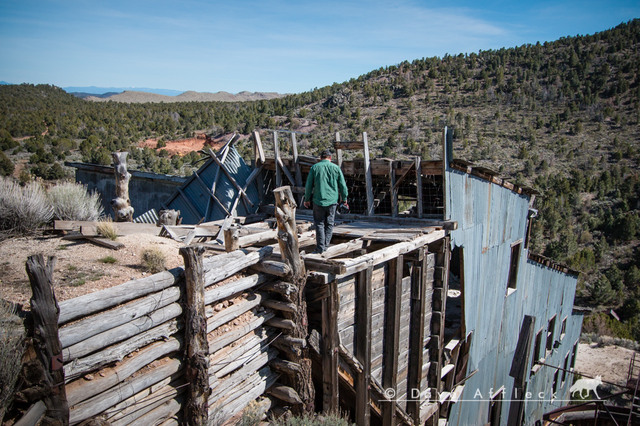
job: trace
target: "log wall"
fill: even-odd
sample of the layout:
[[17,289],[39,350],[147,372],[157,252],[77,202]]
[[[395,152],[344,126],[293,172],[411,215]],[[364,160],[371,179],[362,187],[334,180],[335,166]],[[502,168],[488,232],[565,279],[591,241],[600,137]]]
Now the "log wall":
[[[189,422],[184,413],[189,397],[187,390],[190,384],[185,375],[185,366],[188,362],[185,340],[185,319],[184,268],[177,268],[59,303],[59,338],[61,345],[69,424],[78,424],[88,419],[102,419],[114,425],[176,423]],[[281,331],[265,323],[276,317],[274,311],[264,306],[269,298],[268,292],[260,292],[259,288],[277,281],[274,276],[254,272],[249,268],[271,254],[272,248],[246,253],[240,250],[203,259],[200,273],[204,280],[204,295],[207,341],[204,349],[207,359],[208,395],[208,418],[216,422],[226,421],[264,394],[280,376],[267,365],[279,355],[272,343]],[[42,407],[36,385],[23,380],[23,386],[16,391],[26,408],[31,405],[41,418],[46,414],[34,408]],[[263,410],[271,404],[267,399],[260,404]],[[37,305],[34,310],[48,308]]]

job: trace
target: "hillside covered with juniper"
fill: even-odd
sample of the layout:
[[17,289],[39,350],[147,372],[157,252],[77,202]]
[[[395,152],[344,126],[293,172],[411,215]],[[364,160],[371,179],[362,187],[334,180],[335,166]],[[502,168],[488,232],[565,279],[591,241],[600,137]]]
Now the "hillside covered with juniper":
[[[79,99],[51,85],[0,85],[0,174],[13,174],[24,181],[37,177],[59,180],[71,173],[62,164],[70,159],[110,165],[112,150],[130,150],[134,168],[164,173],[189,174],[197,164],[199,153],[173,157],[161,149],[162,142],[189,137],[197,131],[213,135],[237,132],[245,136],[239,148],[248,154],[250,132],[259,129],[305,130],[299,138],[302,153],[315,155],[319,149],[331,146],[338,131],[344,140],[360,139],[366,131],[374,157],[439,159],[443,126],[454,129],[454,156],[494,170],[515,182],[540,191],[536,204],[539,214],[532,231],[532,250],[581,271],[578,303],[596,310],[585,323],[586,330],[640,339],[640,20],[633,20],[601,33],[503,49],[410,60],[376,70],[345,82],[281,98],[248,102],[100,103]],[[159,139],[159,149],[137,148],[140,142],[150,138]],[[622,322],[600,313],[614,308]]]

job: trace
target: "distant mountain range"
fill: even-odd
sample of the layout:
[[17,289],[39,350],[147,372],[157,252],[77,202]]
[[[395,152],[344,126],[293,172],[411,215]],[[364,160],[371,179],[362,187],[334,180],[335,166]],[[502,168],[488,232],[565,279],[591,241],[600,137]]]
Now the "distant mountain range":
[[188,91],[174,96],[170,96],[154,93],[138,91],[125,91],[121,93],[113,94],[108,93],[101,95],[97,95],[81,96],[77,93],[71,93],[86,100],[99,102],[110,101],[125,103],[158,103],[162,102],[166,103],[183,102],[212,102],[216,101],[223,102],[236,102],[262,100],[278,98],[285,95],[273,92],[248,92],[244,91],[236,94],[221,91],[215,93]]
[[151,93],[169,96],[173,96],[180,95],[183,91],[164,89],[147,88],[125,87],[109,87],[87,86],[71,86],[62,88],[68,93],[74,94],[101,95],[114,94],[130,91]]
[[[170,89],[109,87],[87,86],[70,86],[61,88],[65,91],[79,98],[91,101],[110,101],[126,103],[138,103],[161,102],[169,103],[176,102],[199,102],[220,101],[227,102],[248,101],[279,98],[285,95],[273,92],[251,92],[243,91],[236,94],[221,91],[216,93],[172,90]],[[14,84],[3,81],[0,81],[0,85],[9,85]]]

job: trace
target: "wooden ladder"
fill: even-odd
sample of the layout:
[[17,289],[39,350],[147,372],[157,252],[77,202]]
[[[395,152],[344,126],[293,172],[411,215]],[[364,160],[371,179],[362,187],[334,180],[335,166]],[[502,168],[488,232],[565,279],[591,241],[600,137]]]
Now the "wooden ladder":
[[632,395],[630,410],[627,422],[627,426],[631,426],[633,424],[637,424],[640,420],[640,394],[639,390],[640,378],[640,357],[638,352],[634,352],[633,357],[631,358],[627,380],[627,386],[630,390],[632,387],[634,391]]

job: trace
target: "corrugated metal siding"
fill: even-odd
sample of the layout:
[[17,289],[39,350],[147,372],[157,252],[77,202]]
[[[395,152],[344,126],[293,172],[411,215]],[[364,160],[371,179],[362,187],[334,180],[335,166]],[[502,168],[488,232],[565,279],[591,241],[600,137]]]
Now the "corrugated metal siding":
[[[235,199],[238,195],[238,191],[226,174],[221,170],[218,175],[215,196],[225,208],[212,199],[209,193],[219,168],[217,164],[213,159],[209,159],[165,204],[166,208],[180,210],[184,224],[195,224],[202,220],[209,221],[224,219],[227,215],[226,209],[230,212]],[[225,167],[240,187],[244,187],[253,169],[247,165],[234,147],[230,147],[224,163]],[[237,204],[237,215],[245,216],[256,212],[259,204],[259,193],[255,180],[246,190],[247,196],[253,205],[244,202],[241,197]]]
[[[449,418],[450,424],[467,425],[484,424],[488,417],[490,390],[496,391],[503,385],[506,391],[501,420],[506,426],[514,380],[509,374],[524,314],[535,316],[535,332],[546,326],[553,315],[557,315],[555,332],[559,334],[563,317],[567,316],[567,331],[557,350],[548,355],[547,362],[562,367],[565,355],[570,352],[580,332],[582,318],[571,316],[577,279],[528,260],[526,250],[521,250],[516,290],[507,296],[507,288],[512,244],[525,238],[529,198],[475,176],[449,169],[446,177],[451,219],[458,222],[458,229],[451,233],[452,245],[464,247],[464,272],[465,322],[467,331],[473,331],[474,335],[470,352],[468,372],[478,369],[477,373],[467,381],[460,402],[453,405]],[[537,372],[528,384],[528,390],[535,393],[549,390],[556,370],[546,367]],[[530,402],[525,405],[525,418],[527,423],[532,423],[546,412],[556,407],[555,403],[548,402]],[[570,384],[568,380],[558,394],[566,393]],[[477,390],[481,392],[483,398],[473,398]]]

